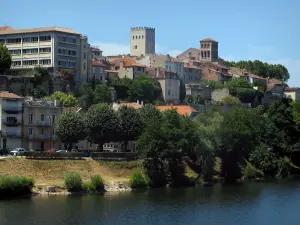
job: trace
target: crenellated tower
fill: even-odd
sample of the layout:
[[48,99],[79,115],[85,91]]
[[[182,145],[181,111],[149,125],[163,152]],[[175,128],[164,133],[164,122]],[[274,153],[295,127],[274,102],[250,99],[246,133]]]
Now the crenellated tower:
[[131,29],[131,34],[130,39],[131,37],[130,46],[130,52],[132,56],[139,56],[148,54],[155,53],[155,28],[143,27],[134,27],[132,28]]

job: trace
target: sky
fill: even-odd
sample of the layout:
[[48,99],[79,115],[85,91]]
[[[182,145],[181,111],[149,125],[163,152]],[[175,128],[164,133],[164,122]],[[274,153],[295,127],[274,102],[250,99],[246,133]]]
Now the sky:
[[44,2],[39,0],[1,0],[0,26],[5,25],[10,26],[16,29],[49,26],[57,26],[70,28],[88,36],[90,44],[99,46],[103,51],[103,55],[122,54],[129,54],[130,32],[130,27],[143,26],[156,28],[156,52],[175,56],[191,47],[200,48],[199,40],[206,38],[213,38],[219,42],[219,56],[227,60],[259,60],[270,63],[279,63],[284,65],[288,68],[291,77],[288,83],[291,86],[300,86],[300,0],[253,0],[249,1],[239,0],[216,0],[212,1],[194,0],[187,1],[169,0],[89,0],[82,1],[76,0],[53,0]]

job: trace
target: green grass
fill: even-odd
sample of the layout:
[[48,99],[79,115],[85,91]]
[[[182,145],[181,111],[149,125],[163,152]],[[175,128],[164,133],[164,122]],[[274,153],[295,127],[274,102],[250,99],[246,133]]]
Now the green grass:
[[73,192],[77,192],[82,191],[83,187],[83,182],[81,177],[80,174],[79,174],[75,172],[69,172],[65,174],[64,179],[65,185],[68,191]]
[[116,162],[111,162],[103,161],[99,161],[101,165],[109,167],[115,169],[134,169],[138,168],[142,169],[143,166],[142,161],[143,160],[135,160],[137,161],[132,161]]
[[35,179],[22,176],[0,176],[0,196],[18,196],[28,194],[32,193],[31,192],[31,190],[34,185],[34,180]]
[[136,172],[132,174],[130,178],[130,184],[131,188],[135,188],[133,189],[139,188],[143,188],[148,186],[147,183],[147,182],[144,176],[141,172]]

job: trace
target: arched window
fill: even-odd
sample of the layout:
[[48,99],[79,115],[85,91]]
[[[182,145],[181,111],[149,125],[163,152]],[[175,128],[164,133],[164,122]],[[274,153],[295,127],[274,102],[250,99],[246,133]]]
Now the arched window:
[[210,51],[207,52],[208,55],[206,56],[210,57]]
[[142,39],[144,39],[144,35],[142,35]]
[[141,39],[141,36],[139,36],[139,39]]
[[204,57],[206,58],[207,57],[206,50],[204,53]]
[[136,36],[136,39],[138,39],[138,36]]
[[201,51],[201,58],[205,57],[204,56],[203,51]]
[[133,35],[133,39],[134,41],[134,37]]

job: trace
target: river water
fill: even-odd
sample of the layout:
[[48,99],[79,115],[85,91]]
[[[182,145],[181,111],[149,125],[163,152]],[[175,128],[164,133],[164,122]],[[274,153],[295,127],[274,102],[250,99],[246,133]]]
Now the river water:
[[232,186],[217,185],[213,187],[201,187],[181,189],[159,189],[126,193],[113,194],[109,193],[102,195],[68,196],[38,196],[30,198],[13,200],[0,200],[0,225],[9,225],[78,225],[120,225],[124,224],[133,225],[155,224],[156,225],[174,225],[178,224],[193,225],[276,225],[300,225],[300,182],[288,182],[258,183],[256,182]]

